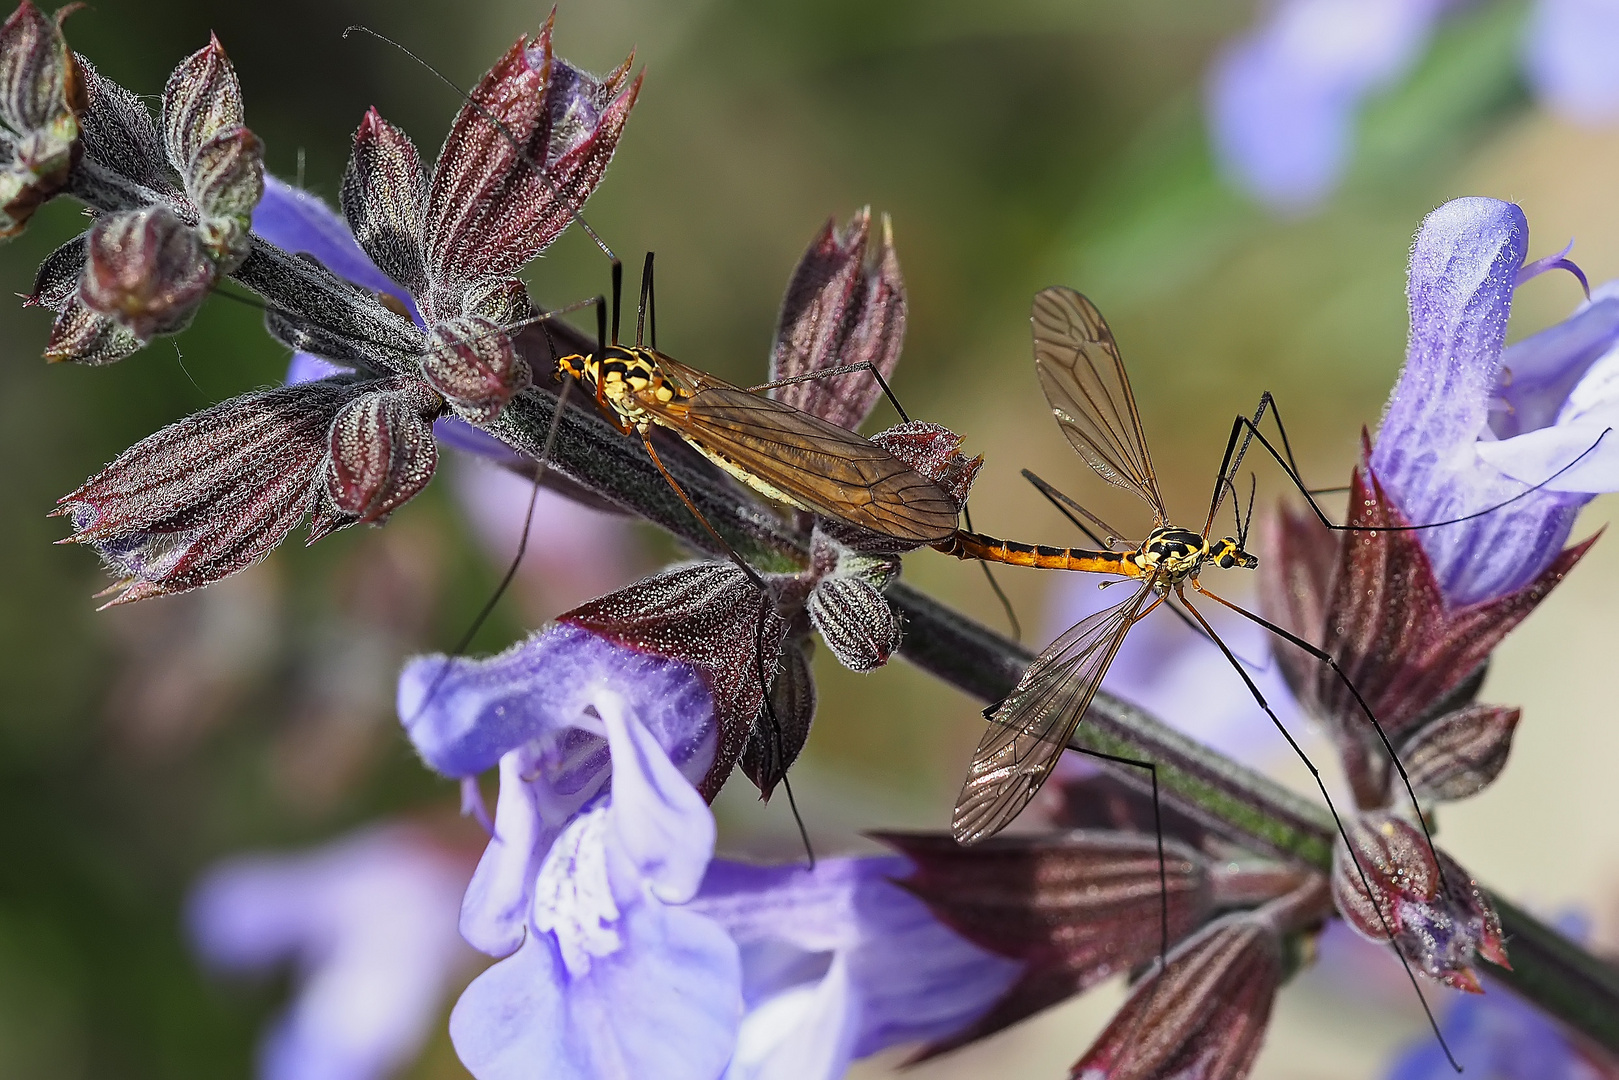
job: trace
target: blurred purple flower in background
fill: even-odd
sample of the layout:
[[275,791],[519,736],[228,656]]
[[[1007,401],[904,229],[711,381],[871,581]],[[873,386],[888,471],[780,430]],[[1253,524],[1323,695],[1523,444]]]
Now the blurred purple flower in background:
[[1451,521],[1510,502],[1471,521],[1417,532],[1449,604],[1462,605],[1502,596],[1536,578],[1562,550],[1580,508],[1596,493],[1619,490],[1619,435],[1602,435],[1619,411],[1619,381],[1610,374],[1614,361],[1605,359],[1619,341],[1619,303],[1605,287],[1571,319],[1502,351],[1512,300],[1525,268],[1529,223],[1515,204],[1484,198],[1465,198],[1446,203],[1426,218],[1413,245],[1408,286],[1411,327],[1406,363],[1391,398],[1370,459],[1374,473],[1410,524]]
[[[1358,113],[1370,95],[1397,85],[1421,60],[1442,17],[1467,6],[1466,0],[1277,0],[1250,32],[1230,43],[1215,60],[1207,81],[1207,113],[1215,157],[1230,180],[1248,195],[1282,213],[1301,213],[1315,208],[1336,188],[1348,167]],[[1609,0],[1539,0],[1529,21],[1524,52],[1525,74],[1538,96],[1561,115],[1587,124],[1610,123],[1619,118],[1619,8]]]
[[193,889],[187,913],[191,938],[204,962],[218,971],[259,974],[286,962],[295,966],[296,999],[266,1035],[260,1051],[258,1075],[266,1080],[370,1080],[387,1076],[414,1059],[438,1022],[445,996],[463,980],[475,956],[455,934],[455,915],[466,879],[466,866],[408,827],[370,827],[313,851],[289,855],[239,855],[214,866]]

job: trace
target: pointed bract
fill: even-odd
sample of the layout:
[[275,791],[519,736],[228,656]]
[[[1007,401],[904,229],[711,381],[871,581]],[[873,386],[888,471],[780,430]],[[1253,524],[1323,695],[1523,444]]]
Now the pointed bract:
[[[1019,979],[977,1023],[918,1052],[923,1059],[986,1036],[1117,974],[1157,958],[1162,945],[1160,865],[1155,837],[1100,831],[1074,831],[1042,836],[999,836],[972,847],[961,847],[947,834],[883,833],[877,837],[911,858],[917,871],[900,884],[926,902],[936,917],[974,944],[1026,964]],[[1170,942],[1174,942],[1200,924],[1213,910],[1213,895],[1205,857],[1175,840],[1164,844]]]
[[741,571],[728,563],[703,562],[670,568],[559,616],[557,622],[582,627],[607,639],[654,655],[682,661],[698,671],[715,697],[721,740],[711,769],[698,788],[707,799],[716,794],[752,735],[763,708],[764,689],[774,675],[787,625]]
[[745,746],[739,762],[742,771],[759,789],[762,800],[768,801],[775,787],[791,768],[806,742],[816,709],[817,699],[808,653],[813,646],[812,639],[806,638],[797,644],[788,643],[781,650],[780,667],[770,685],[770,711],[761,716]]
[[171,165],[183,176],[188,175],[199,149],[222,130],[241,126],[245,119],[241,89],[233,67],[218,40],[211,35],[209,44],[182,61],[171,75],[163,93],[162,122],[165,144]]
[[236,126],[221,130],[198,148],[186,177],[187,191],[200,216],[198,232],[205,247],[225,273],[236,269],[247,256],[250,246],[249,238],[253,210],[264,194],[263,144],[247,127]]
[[342,181],[340,200],[344,216],[362,248],[380,270],[414,296],[427,296],[428,288],[423,243],[427,197],[427,177],[419,152],[407,135],[370,109],[355,134],[352,153]]
[[550,21],[533,42],[521,38],[474,88],[446,138],[431,179],[425,230],[429,274],[434,290],[445,294],[435,306],[448,311],[459,287],[485,276],[510,276],[552,242],[580,210],[608,164],[640,85],[639,79],[622,90],[623,68],[603,82],[552,56]]
[[120,578],[116,604],[208,585],[263,558],[300,522],[315,500],[317,479],[327,452],[327,433],[336,414],[360,389],[328,380],[243,395],[201,412],[145,438],[62,500],[56,513],[70,515],[75,529],[71,541],[93,545]]
[[1398,751],[1418,795],[1448,802],[1468,797],[1492,783],[1506,765],[1521,710],[1517,708],[1476,703],[1442,715],[1422,725]]
[[[884,377],[892,375],[903,341],[906,312],[905,291],[887,216],[883,216],[881,244],[869,261],[865,249],[870,231],[870,209],[859,211],[842,231],[831,218],[806,251],[789,282],[779,316],[768,381],[775,382],[829,368],[868,362]],[[852,431],[864,421],[883,391],[871,372],[858,372],[772,388],[770,396]]]
[[1282,938],[1270,921],[1258,913],[1245,912],[1219,918],[1174,950],[1164,971],[1141,981],[1092,1047],[1070,1070],[1071,1080],[1159,1080],[1170,1077],[1195,1077],[1199,1080],[1242,1080],[1260,1050],[1274,999],[1284,973]]

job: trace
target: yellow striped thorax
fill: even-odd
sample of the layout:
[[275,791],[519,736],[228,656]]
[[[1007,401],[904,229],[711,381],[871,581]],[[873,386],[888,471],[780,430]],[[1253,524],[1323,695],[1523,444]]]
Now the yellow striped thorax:
[[643,430],[655,420],[639,403],[650,398],[666,405],[690,396],[690,391],[667,376],[660,365],[657,353],[651,349],[614,345],[608,347],[600,361],[593,354],[574,354],[557,359],[558,370],[579,380],[585,390],[605,403],[627,425]]
[[1130,558],[1146,575],[1156,570],[1162,573],[1166,585],[1195,576],[1206,561],[1223,568],[1241,567],[1250,569],[1257,566],[1258,559],[1245,551],[1236,539],[1227,537],[1210,543],[1194,531],[1174,526],[1163,526],[1153,530],[1142,545]]

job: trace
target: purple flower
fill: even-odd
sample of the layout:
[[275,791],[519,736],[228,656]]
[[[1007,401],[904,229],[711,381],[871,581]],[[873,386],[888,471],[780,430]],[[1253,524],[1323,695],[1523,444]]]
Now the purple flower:
[[1615,50],[1619,43],[1619,8],[1609,0],[1540,0],[1531,17],[1524,53],[1526,75],[1540,97],[1558,113],[1577,122],[1594,125],[1619,120],[1619,65],[1614,64]]
[[[461,1060],[478,1079],[531,1077],[540,1062],[551,1077],[650,1076],[707,1080],[718,1075],[731,1055],[741,1011],[738,948],[717,923],[685,907],[697,891],[713,851],[714,822],[705,802],[625,696],[607,686],[589,695],[595,717],[575,717],[604,737],[613,762],[609,793],[572,818],[549,845],[533,875],[516,951],[486,971],[465,991],[451,1015],[450,1032]],[[501,812],[490,851],[509,868],[527,872],[533,851],[516,850],[506,830],[513,822],[508,790],[526,803],[530,837],[550,826],[543,802],[548,762],[533,759],[534,781],[502,766]],[[475,886],[466,899],[470,908],[485,898]]]
[[840,1076],[848,1061],[894,1043],[940,1037],[972,1021],[1007,989],[1018,968],[959,939],[887,878],[906,871],[897,858],[823,861],[814,872],[713,862],[714,821],[698,788],[719,748],[715,696],[696,667],[605,640],[565,623],[487,661],[423,657],[408,666],[401,680],[400,714],[418,751],[437,771],[465,778],[499,762],[501,784],[491,840],[462,904],[461,927],[468,942],[503,959],[474,982],[455,1007],[450,1029],[461,1059],[479,1080],[531,1075],[534,1061],[546,1061],[552,1076],[654,1075],[678,1078]]
[[[1400,82],[1421,60],[1442,17],[1468,5],[1465,0],[1278,0],[1255,28],[1226,47],[1212,66],[1207,85],[1207,114],[1215,157],[1232,182],[1252,197],[1282,213],[1310,211],[1332,193],[1346,172],[1358,113],[1369,97]],[[1590,124],[1619,120],[1619,69],[1611,61],[1619,47],[1619,12],[1609,0],[1539,0],[1529,21],[1524,51],[1525,76],[1548,107],[1571,119]]]
[[[1463,605],[1499,597],[1535,579],[1561,551],[1579,510],[1595,492],[1619,490],[1619,436],[1603,436],[1619,394],[1604,356],[1619,338],[1619,303],[1603,289],[1574,318],[1502,352],[1506,326],[1528,246],[1528,223],[1518,205],[1485,198],[1464,198],[1446,204],[1428,215],[1415,239],[1409,273],[1410,337],[1406,363],[1389,403],[1370,461],[1374,473],[1408,522],[1421,524],[1452,520],[1514,501],[1470,521],[1417,532],[1449,605]],[[1578,465],[1555,474],[1584,452]]]
[[745,1012],[726,1080],[834,1080],[843,1076],[850,1062],[895,1045],[945,1038],[974,1022],[1011,986],[1023,966],[972,944],[938,921],[923,903],[893,883],[910,872],[906,859],[885,856],[820,860],[812,872],[800,866],[757,866],[721,861],[712,864],[693,906],[724,926],[741,951]]
[[1215,62],[1207,83],[1209,123],[1216,157],[1234,183],[1255,198],[1284,212],[1310,210],[1331,192],[1346,169],[1357,111],[1368,94],[1396,83],[1419,60],[1447,0],[1282,0],[1256,30],[1230,44]]
[[297,998],[266,1035],[259,1053],[259,1075],[267,1080],[366,1080],[388,1076],[414,1059],[431,1032],[447,990],[460,981],[473,955],[455,934],[455,916],[465,868],[406,827],[370,828],[308,853],[235,857],[214,867],[192,890],[187,920],[196,949],[210,966],[232,972],[260,972],[290,960],[297,970]]

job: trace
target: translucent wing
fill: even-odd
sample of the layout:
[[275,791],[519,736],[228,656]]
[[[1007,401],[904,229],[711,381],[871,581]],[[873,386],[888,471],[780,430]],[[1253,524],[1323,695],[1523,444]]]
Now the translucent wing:
[[685,383],[693,394],[675,406],[664,406],[651,399],[641,402],[652,414],[740,479],[769,496],[786,499],[812,512],[910,543],[930,543],[948,538],[956,531],[957,505],[941,488],[880,447],[857,434],[785,404],[749,392],[660,356],[667,373]]
[[1059,638],[1032,664],[1015,690],[996,709],[971,762],[953,814],[952,831],[957,842],[971,844],[995,834],[1013,820],[1033,798],[1055,767],[1131,626],[1154,591],[1149,579],[1128,600],[1083,619]]
[[1084,296],[1066,287],[1050,287],[1037,294],[1032,308],[1033,344],[1036,368],[1043,390],[1067,439],[1103,479],[1138,494],[1151,507],[1160,525],[1168,523],[1133,394],[1115,341],[1101,313]]

